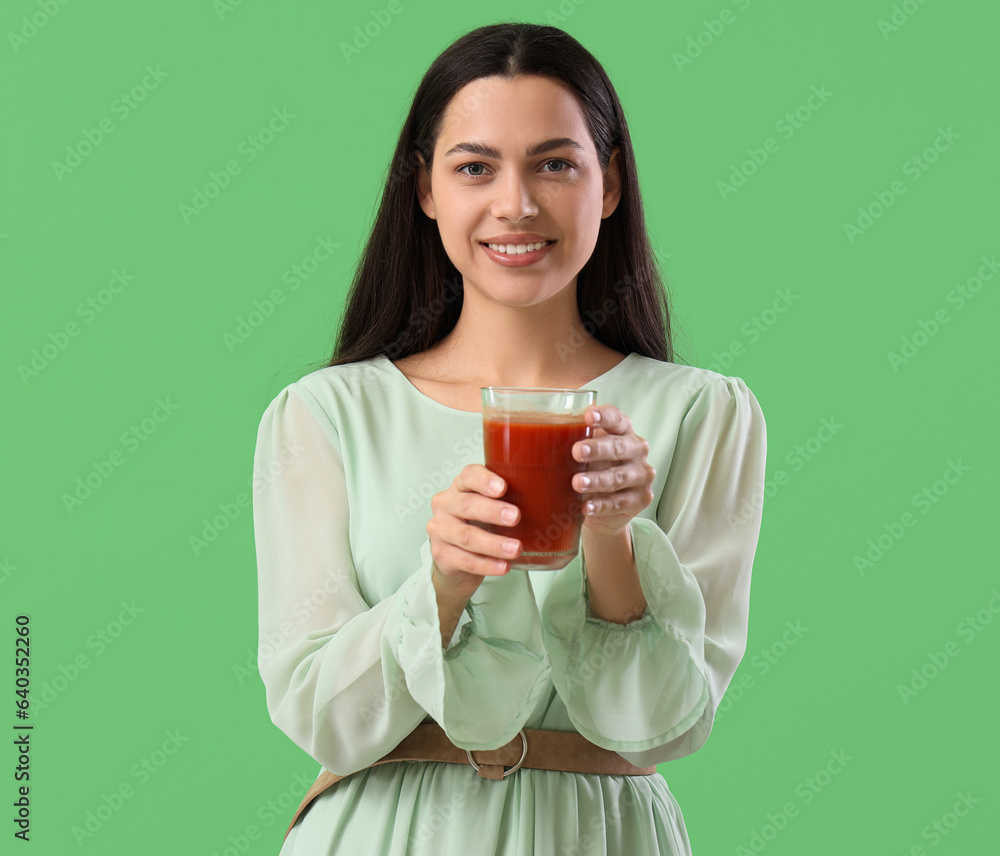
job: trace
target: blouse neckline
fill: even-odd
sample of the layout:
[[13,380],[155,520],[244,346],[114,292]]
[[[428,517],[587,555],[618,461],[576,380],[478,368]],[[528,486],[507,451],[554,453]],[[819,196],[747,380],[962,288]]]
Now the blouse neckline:
[[[446,405],[427,395],[417,388],[404,373],[393,364],[385,354],[377,356],[377,361],[382,361],[387,370],[401,377],[409,388],[420,398],[437,408],[451,414],[459,413],[482,418],[482,411],[468,411]],[[576,389],[585,389],[609,376],[638,353],[631,352],[615,365],[605,372],[597,376]]]

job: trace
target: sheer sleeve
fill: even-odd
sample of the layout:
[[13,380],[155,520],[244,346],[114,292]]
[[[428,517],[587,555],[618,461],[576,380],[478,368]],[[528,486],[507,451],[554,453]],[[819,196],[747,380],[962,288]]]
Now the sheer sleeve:
[[639,516],[630,522],[633,551],[648,609],[630,624],[620,625],[592,617],[588,607],[585,556],[563,569],[542,609],[543,636],[551,661],[553,681],[576,728],[593,743],[616,751],[635,765],[650,766],[691,754],[707,741],[717,707],[746,649],[750,577],[760,526],[766,451],[765,421],[756,398],[739,378],[719,377],[701,388],[681,422],[661,493],[654,499],[656,520]]
[[[362,596],[350,546],[350,503],[338,430],[306,387],[291,383],[271,402],[260,421],[254,458],[253,513],[258,572],[259,669],[265,688],[267,709],[274,724],[327,770],[345,775],[364,768],[391,750],[430,714],[459,747],[474,749],[496,748],[514,737],[534,706],[548,676],[538,612],[525,577],[486,580],[467,607],[447,649],[443,649],[428,540],[418,555],[399,555],[399,562],[412,564],[413,571],[393,594],[370,606]],[[509,609],[525,616],[520,624],[495,626],[489,617],[505,615]]]

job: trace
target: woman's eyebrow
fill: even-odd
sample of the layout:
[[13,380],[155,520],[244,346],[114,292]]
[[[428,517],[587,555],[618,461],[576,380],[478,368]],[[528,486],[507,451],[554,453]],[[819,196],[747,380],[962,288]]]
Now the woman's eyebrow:
[[[497,160],[501,159],[501,154],[498,149],[481,142],[461,142],[444,153],[444,158],[462,152],[466,152],[476,155]],[[564,137],[560,138],[554,138],[534,145],[528,148],[525,153],[527,157],[543,154],[552,150],[564,147],[571,147],[583,152],[584,148],[581,144],[571,138]]]

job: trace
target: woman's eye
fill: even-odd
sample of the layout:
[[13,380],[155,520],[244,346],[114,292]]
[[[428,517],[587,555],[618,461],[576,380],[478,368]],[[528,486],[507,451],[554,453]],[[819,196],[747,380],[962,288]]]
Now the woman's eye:
[[478,167],[482,169],[483,165],[478,163],[470,163],[472,164],[467,164],[459,168],[458,171],[460,173],[470,177],[478,177],[482,175],[482,173],[463,173],[462,171],[468,168],[473,167]]
[[[476,178],[482,177],[487,173],[483,172],[465,172],[465,170],[472,168],[485,169],[484,165],[480,163],[470,163],[458,168],[457,172],[467,177]],[[563,165],[564,169],[554,170],[546,169],[542,171],[559,174],[566,171],[572,166],[567,161],[560,159],[551,159],[544,164],[546,167],[553,163]]]

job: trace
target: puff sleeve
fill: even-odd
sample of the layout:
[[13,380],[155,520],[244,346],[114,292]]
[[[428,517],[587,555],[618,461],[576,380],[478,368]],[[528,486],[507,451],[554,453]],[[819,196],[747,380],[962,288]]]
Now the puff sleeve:
[[[459,747],[474,749],[498,748],[515,736],[546,686],[548,671],[537,608],[525,576],[485,581],[466,609],[447,649],[443,649],[428,540],[419,552],[400,551],[399,562],[413,569],[394,593],[371,605],[362,596],[350,543],[350,503],[340,433],[352,426],[337,427],[306,387],[299,382],[286,387],[267,407],[260,422],[254,456],[253,515],[257,559],[259,635],[258,666],[265,689],[267,709],[274,724],[327,770],[344,776],[367,766],[397,746],[429,713]],[[499,620],[512,612],[525,617],[513,626]]]
[[719,376],[701,387],[680,423],[671,456],[650,461],[659,473],[663,464],[667,474],[651,505],[656,517],[636,516],[630,523],[633,551],[647,608],[643,616],[623,626],[591,617],[587,601],[586,562],[583,554],[562,570],[542,609],[543,636],[551,662],[553,683],[566,705],[571,722],[586,738],[640,766],[659,764],[695,752],[708,738],[718,705],[746,649],[751,569],[760,527],[766,451],[765,423],[759,403],[741,379]]

